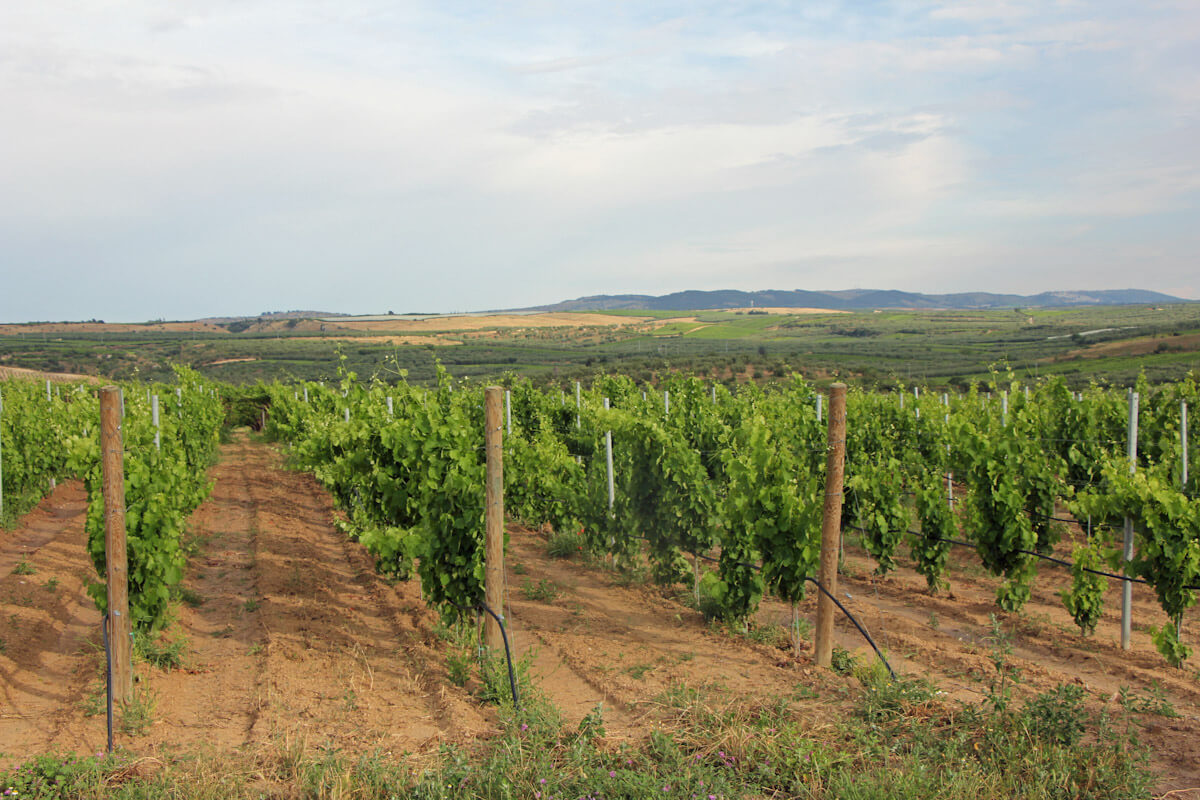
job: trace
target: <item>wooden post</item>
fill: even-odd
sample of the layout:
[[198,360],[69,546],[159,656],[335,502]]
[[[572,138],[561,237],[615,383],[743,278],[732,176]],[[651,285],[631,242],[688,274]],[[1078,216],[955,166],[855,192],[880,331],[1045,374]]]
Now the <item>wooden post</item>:
[[[1127,449],[1130,475],[1134,474],[1136,466],[1138,419],[1138,393],[1130,391],[1128,396],[1129,408]],[[1121,645],[1124,650],[1131,650],[1131,629],[1132,585],[1131,581],[1123,581],[1122,592]],[[1123,574],[1128,574],[1127,563],[1133,560],[1134,549],[1133,520],[1127,516],[1124,520],[1123,558]]]
[[[485,602],[498,615],[503,617],[503,595],[504,573],[503,557],[504,531],[503,486],[503,432],[501,414],[501,401],[503,389],[497,385],[485,390],[486,509],[485,520]],[[498,649],[503,647],[503,639],[499,624],[489,615],[485,614],[485,643],[488,648]]]
[[104,503],[108,628],[112,667],[112,693],[114,700],[124,703],[132,698],[131,640],[131,627],[128,612],[128,576],[126,544],[124,475],[123,468],[123,437],[121,413],[121,390],[114,386],[106,386],[99,390],[101,425],[102,483]]
[[[837,590],[837,570],[841,523],[846,428],[846,384],[838,382],[830,386],[827,444],[827,467],[821,538],[821,552],[818,577],[821,584],[830,595],[835,595]],[[823,592],[818,595],[817,623],[815,634],[815,659],[818,666],[831,666],[833,636],[833,620],[835,607],[830,597]]]

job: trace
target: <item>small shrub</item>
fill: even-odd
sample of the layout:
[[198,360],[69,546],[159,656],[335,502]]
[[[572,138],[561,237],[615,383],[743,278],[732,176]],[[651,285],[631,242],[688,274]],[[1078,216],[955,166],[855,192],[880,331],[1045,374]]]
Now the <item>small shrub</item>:
[[831,656],[831,668],[834,672],[844,675],[852,673],[859,665],[859,661],[855,656],[845,649],[835,645],[832,647]]
[[1034,737],[1067,746],[1074,746],[1079,742],[1085,729],[1086,713],[1083,705],[1084,689],[1076,684],[1062,684],[1049,691],[1038,695],[1026,702],[1024,713],[1027,728]]
[[1161,684],[1155,681],[1149,691],[1144,695],[1135,694],[1128,686],[1120,686],[1118,693],[1118,700],[1121,706],[1130,713],[1149,714],[1170,718],[1178,718],[1180,714],[1166,697]]

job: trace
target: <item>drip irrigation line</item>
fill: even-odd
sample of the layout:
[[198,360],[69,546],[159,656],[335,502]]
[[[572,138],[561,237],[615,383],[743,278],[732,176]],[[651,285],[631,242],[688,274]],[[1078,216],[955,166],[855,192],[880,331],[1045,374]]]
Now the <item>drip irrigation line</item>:
[[[854,625],[888,670],[893,680],[897,678],[896,674],[883,654],[865,628],[849,610],[815,578],[811,576],[805,576],[804,580],[811,582],[827,597],[831,600]],[[734,562],[741,566],[761,571],[762,566],[749,562]],[[719,563],[719,560],[702,554],[694,554],[697,558],[713,563]]]
[[816,578],[809,576],[805,576],[805,580],[811,582],[843,612],[847,616],[870,645],[888,670],[893,680],[897,678],[896,674],[885,657],[866,630],[835,596],[826,589]]
[[100,623],[105,651],[106,671],[106,712],[107,734],[107,752],[111,754],[113,750],[113,707],[112,660],[108,629],[108,615],[106,612]]
[[509,639],[503,618],[482,601],[478,601],[474,607],[465,607],[451,601],[446,601],[461,611],[484,611],[496,621],[500,629],[504,646],[511,692],[515,709],[520,710],[519,696],[510,646]]
[[[1071,524],[1076,524],[1082,527],[1086,524],[1074,518],[1061,517],[1050,515],[1040,514],[1036,512],[1027,512],[1031,516],[1037,517],[1043,519]],[[1096,523],[1091,526],[1093,530],[1120,530],[1117,526],[1106,523]]]
[[[1086,572],[1123,581],[1153,586],[1150,582],[1144,579],[1131,576],[1127,576],[1085,567],[1079,567]],[[977,549],[978,545],[974,543],[946,537],[928,536],[920,532],[909,529],[904,532],[917,537],[931,539],[935,541],[943,541],[949,544]],[[1075,568],[1075,562],[1024,549],[1016,549],[1015,551],[1070,568]],[[1200,591],[1200,585],[1185,585],[1183,589]],[[847,526],[854,530],[866,532],[864,528],[856,526]]]

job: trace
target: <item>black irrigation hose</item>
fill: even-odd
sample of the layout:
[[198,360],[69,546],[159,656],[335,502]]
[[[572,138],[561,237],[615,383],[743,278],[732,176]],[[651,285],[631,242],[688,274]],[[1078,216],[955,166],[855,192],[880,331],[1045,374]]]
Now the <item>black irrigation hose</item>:
[[112,674],[112,661],[108,630],[108,614],[106,613],[102,619],[101,626],[106,658],[106,711],[107,733],[107,752],[111,754],[113,750],[113,697]]
[[896,674],[885,657],[875,643],[872,638],[852,614],[841,604],[839,600],[822,585],[817,579],[810,576],[805,576],[805,580],[810,581],[844,613],[854,624],[858,630],[871,646],[880,660],[883,662],[893,680],[897,678]]
[[[1081,567],[1082,571],[1118,580],[1147,585],[1154,585],[1145,579],[1117,574],[1085,567]],[[927,536],[919,531],[905,530],[907,534],[936,541],[944,541],[950,544],[977,549],[978,544],[960,540],[935,536]],[[1036,552],[1018,548],[1015,552],[1028,555],[1070,568],[1075,568],[1074,562]],[[1200,585],[1185,585],[1184,589],[1200,591]],[[851,529],[866,532],[863,528],[850,525]]]
[[515,708],[520,711],[519,696],[507,630],[502,617],[497,614],[483,601],[479,601],[473,608],[461,606],[451,601],[446,601],[461,611],[482,610],[495,619],[500,629],[504,646],[511,691]]
[[511,691],[513,699],[514,706],[519,712],[520,706],[517,684],[508,637],[505,624],[500,616],[484,603],[480,601],[477,606],[494,618],[500,629],[504,646]]
[[[888,670],[893,680],[897,678],[896,674],[870,635],[859,622],[854,615],[850,613],[840,601],[829,592],[815,577],[805,576],[805,580],[811,582],[840,609],[845,616],[852,622],[880,659]],[[738,562],[739,565],[761,571],[762,566],[747,562]],[[719,560],[702,554],[694,554],[700,559],[714,563],[719,563]]]

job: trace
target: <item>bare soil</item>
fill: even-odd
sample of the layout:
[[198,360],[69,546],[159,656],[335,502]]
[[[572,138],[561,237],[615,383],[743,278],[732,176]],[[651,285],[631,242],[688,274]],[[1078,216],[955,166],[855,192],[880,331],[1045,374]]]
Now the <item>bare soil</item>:
[[340,319],[330,324],[342,329],[402,333],[423,333],[441,331],[471,331],[502,328],[509,329],[560,327],[576,328],[583,327],[623,327],[646,321],[645,317],[611,315],[602,313],[569,312],[563,313],[512,314],[445,316],[408,320],[368,320]]
[[[191,744],[230,751],[282,741],[290,745],[417,750],[433,748],[443,739],[467,740],[493,729],[492,715],[445,679],[444,660],[431,630],[437,619],[422,603],[416,583],[389,586],[376,576],[368,554],[334,529],[331,501],[310,476],[282,469],[275,450],[243,440],[223,448],[222,460],[213,470],[214,492],[192,517],[191,532],[199,545],[184,585],[193,604],[181,604],[173,635],[187,638],[186,668],[166,671],[139,664],[134,694],[152,704],[153,721],[141,735],[119,737],[123,745],[146,754]],[[0,719],[0,747],[11,760],[50,750],[93,752],[104,748],[105,734],[98,613],[83,591],[83,581],[95,575],[86,559],[83,523],[86,500],[78,483],[61,486],[0,543],[0,591],[4,601],[0,626],[8,646],[0,656],[4,703]],[[33,580],[12,574],[12,565],[22,558],[37,568]],[[54,594],[41,587],[52,575],[60,581]]]
[[[147,755],[200,746],[228,752],[278,746],[433,752],[441,742],[471,742],[497,731],[495,712],[448,679],[445,648],[415,581],[390,585],[377,576],[367,553],[336,530],[331,499],[310,476],[286,470],[277,450],[242,436],[223,448],[212,495],[193,515],[190,533],[196,543],[172,635],[187,637],[185,668],[166,671],[139,664],[137,693],[152,704],[152,722],[139,734],[120,734],[121,745]],[[517,651],[529,660],[537,683],[572,724],[602,703],[606,730],[614,740],[639,738],[660,721],[661,695],[682,683],[735,699],[784,698],[816,731],[848,713],[845,689],[855,681],[813,667],[807,643],[798,655],[786,643],[766,644],[710,626],[676,594],[630,581],[603,565],[549,558],[544,535],[513,525],[507,562],[508,612]],[[897,672],[928,676],[953,697],[979,701],[993,676],[991,614],[1011,636],[1011,662],[1021,677],[1018,693],[1041,691],[1066,681],[1083,685],[1092,706],[1118,710],[1114,695],[1124,686],[1170,705],[1181,717],[1139,715],[1163,792],[1200,786],[1200,684],[1193,670],[1171,670],[1153,648],[1147,629],[1163,620],[1151,591],[1135,586],[1134,649],[1119,650],[1119,589],[1111,587],[1104,619],[1094,637],[1081,639],[1055,593],[1070,580],[1066,571],[1044,566],[1029,605],[1020,615],[1002,615],[993,602],[996,580],[984,574],[970,552],[955,552],[950,591],[930,597],[920,576],[904,565],[889,577],[876,578],[865,555],[849,545],[839,595],[886,651]],[[0,752],[0,766],[49,749],[95,753],[104,744],[99,616],[83,587],[95,574],[84,550],[84,489],[73,481],[60,486],[11,531],[0,531]],[[789,624],[790,607],[767,599],[755,620],[759,627]],[[834,631],[839,645],[857,654],[870,652],[848,621],[839,618]],[[799,610],[810,620],[816,613],[812,597]],[[22,561],[37,570],[32,576],[13,572]]]
[[45,372],[25,368],[0,366],[0,380],[13,378],[43,381],[48,380],[58,383],[69,383],[86,382],[98,384],[103,381],[96,376],[71,373],[59,373]]
[[1170,336],[1140,337],[1124,340],[1098,343],[1067,352],[1064,358],[1077,357],[1092,358],[1139,355],[1145,355],[1157,352],[1158,348],[1162,347],[1169,351],[1195,351],[1200,349],[1200,332]]

